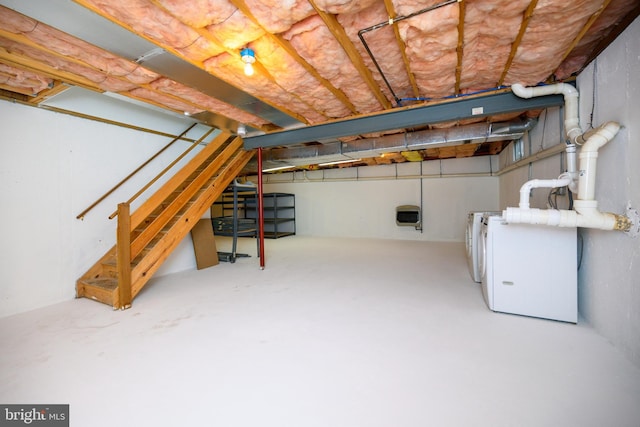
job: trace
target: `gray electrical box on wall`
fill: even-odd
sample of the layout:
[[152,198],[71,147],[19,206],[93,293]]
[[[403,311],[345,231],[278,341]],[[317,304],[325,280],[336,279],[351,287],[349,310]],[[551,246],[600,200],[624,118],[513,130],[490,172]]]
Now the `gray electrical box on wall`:
[[404,205],[396,207],[396,224],[399,226],[412,226],[418,229],[421,227],[421,218],[420,207],[412,205]]

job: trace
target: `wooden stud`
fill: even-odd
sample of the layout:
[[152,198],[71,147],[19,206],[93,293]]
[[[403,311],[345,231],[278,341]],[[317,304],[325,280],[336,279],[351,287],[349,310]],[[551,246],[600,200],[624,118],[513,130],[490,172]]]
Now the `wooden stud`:
[[524,35],[528,26],[534,10],[537,4],[538,0],[532,0],[524,13],[519,32],[517,36],[512,45],[510,54],[504,68],[501,76],[497,84],[498,87],[503,85],[504,81],[509,70],[511,66]]
[[458,43],[456,48],[457,56],[456,74],[455,93],[456,95],[460,94],[461,79],[464,44],[464,24],[466,12],[466,5],[464,0],[460,0],[458,3],[459,7],[458,39]]

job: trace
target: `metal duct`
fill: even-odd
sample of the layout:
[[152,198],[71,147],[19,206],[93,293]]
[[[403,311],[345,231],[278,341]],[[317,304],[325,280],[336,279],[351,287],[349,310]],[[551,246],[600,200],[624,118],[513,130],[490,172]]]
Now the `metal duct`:
[[285,148],[269,149],[266,161],[269,167],[273,167],[289,165],[294,166],[325,163],[337,161],[352,160],[355,158],[342,154],[342,143],[338,141],[329,143]]
[[269,151],[269,161],[296,166],[322,163],[332,161],[377,157],[382,154],[392,152],[421,150],[429,148],[498,141],[506,141],[520,139],[525,132],[531,129],[537,123],[533,118],[523,121],[495,123],[482,123],[444,129],[427,130],[409,133],[405,133],[345,142],[336,142],[324,144],[273,149]]

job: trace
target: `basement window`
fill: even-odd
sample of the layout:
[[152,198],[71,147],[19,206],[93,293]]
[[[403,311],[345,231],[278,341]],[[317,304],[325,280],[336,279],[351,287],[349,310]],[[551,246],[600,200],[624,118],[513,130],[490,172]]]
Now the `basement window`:
[[520,160],[524,157],[524,146],[523,139],[519,139],[515,141],[514,140],[513,149],[513,161],[516,162]]

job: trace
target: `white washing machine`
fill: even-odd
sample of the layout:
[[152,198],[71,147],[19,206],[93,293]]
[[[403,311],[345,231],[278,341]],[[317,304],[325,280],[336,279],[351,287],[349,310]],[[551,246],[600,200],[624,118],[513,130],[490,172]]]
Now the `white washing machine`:
[[469,212],[467,221],[467,225],[465,235],[465,239],[467,255],[467,261],[469,270],[472,280],[478,283],[482,282],[482,277],[480,267],[480,258],[482,254],[480,250],[480,235],[482,218],[484,214],[491,215],[501,215],[501,212]]
[[480,246],[484,255],[480,260],[483,296],[489,308],[494,311],[576,323],[577,317],[577,228],[566,228],[538,225],[516,224],[508,224],[499,216],[484,215],[482,219]]

